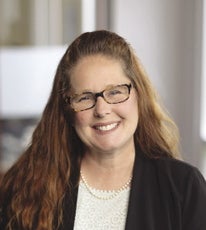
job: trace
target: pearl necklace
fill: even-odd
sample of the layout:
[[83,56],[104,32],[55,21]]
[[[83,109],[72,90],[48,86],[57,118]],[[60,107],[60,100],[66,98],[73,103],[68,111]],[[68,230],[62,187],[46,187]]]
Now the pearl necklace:
[[[130,186],[132,179],[132,177],[130,177],[128,181],[120,188],[116,190],[100,190],[90,187],[81,170],[80,173],[80,174],[82,182],[84,183],[86,188],[89,193],[98,199],[103,200],[109,200],[114,198],[115,197],[124,190],[128,188]],[[95,190],[105,192],[111,192],[113,193],[109,196],[104,197],[104,196],[97,195],[94,191]]]

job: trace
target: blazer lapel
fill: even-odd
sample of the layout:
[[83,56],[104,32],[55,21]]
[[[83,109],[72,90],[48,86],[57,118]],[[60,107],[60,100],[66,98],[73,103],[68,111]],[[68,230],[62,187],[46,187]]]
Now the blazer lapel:
[[162,196],[163,193],[160,188],[159,183],[160,183],[158,173],[158,169],[155,163],[155,160],[147,158],[141,155],[136,155],[133,173],[133,178],[132,182],[127,215],[126,224],[125,230],[134,230],[138,229],[151,230],[165,230],[165,229],[169,230],[171,229],[167,222],[167,213],[166,209],[167,205],[163,205]]
[[146,158],[140,155],[136,155],[134,167],[133,172],[133,180],[132,180],[130,196],[129,201],[127,217],[125,230],[134,230],[138,229],[151,230],[155,229],[154,225],[155,217],[154,213],[158,214],[158,209],[156,204],[158,203],[157,198],[152,194],[156,194],[155,177],[155,169],[152,164],[150,159],[146,159]]
[[130,194],[128,208],[125,230],[138,229],[138,223],[140,216],[140,207],[138,207],[138,200],[140,200],[140,195],[141,197],[139,190],[141,182],[141,177],[140,173],[143,173],[140,171],[142,171],[140,167],[141,167],[141,163],[138,161],[140,161],[136,155],[133,171],[133,176],[131,185],[131,189]]
[[70,191],[67,191],[64,200],[63,217],[63,223],[60,229],[61,230],[73,230],[75,217],[77,200],[78,191],[78,187],[79,173],[74,173],[71,179],[71,187]]

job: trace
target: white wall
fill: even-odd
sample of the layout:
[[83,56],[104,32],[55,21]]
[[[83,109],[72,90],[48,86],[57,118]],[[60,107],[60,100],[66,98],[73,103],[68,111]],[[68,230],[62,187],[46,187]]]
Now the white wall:
[[124,37],[132,44],[156,87],[163,99],[166,106],[178,125],[180,130],[182,149],[182,154],[185,160],[199,167],[201,158],[199,130],[200,106],[200,90],[201,68],[201,51],[202,11],[202,0],[157,0],[153,1],[147,0],[114,0],[113,5],[113,20],[112,29]]
[[52,86],[55,73],[60,59],[66,50],[65,46],[55,46],[50,47],[31,47],[1,48],[0,51],[0,113],[1,118],[19,118],[32,117],[39,116],[42,112],[49,97]]
[[201,130],[200,129],[201,136],[205,143],[206,145],[206,2],[204,2],[203,5],[203,41],[202,45],[204,46],[202,48],[203,52],[202,69],[202,74],[201,91],[201,128],[200,126]]

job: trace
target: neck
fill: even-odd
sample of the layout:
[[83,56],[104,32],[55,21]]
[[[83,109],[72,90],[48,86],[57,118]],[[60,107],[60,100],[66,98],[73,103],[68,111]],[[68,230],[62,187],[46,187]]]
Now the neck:
[[121,187],[124,183],[128,181],[132,174],[133,167],[135,155],[135,153],[134,149],[130,149],[128,152],[128,150],[120,153],[110,154],[98,154],[100,153],[87,152],[82,160],[81,169],[81,170],[87,179],[88,184],[98,189],[115,189]]

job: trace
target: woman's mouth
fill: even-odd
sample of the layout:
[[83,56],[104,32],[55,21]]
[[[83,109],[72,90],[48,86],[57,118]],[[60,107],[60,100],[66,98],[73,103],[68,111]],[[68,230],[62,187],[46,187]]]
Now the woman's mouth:
[[109,131],[117,127],[118,125],[117,121],[116,123],[114,123],[106,125],[96,125],[93,127],[97,130],[102,131]]

